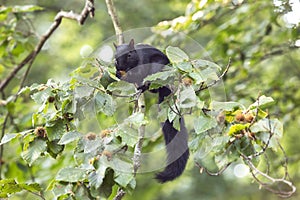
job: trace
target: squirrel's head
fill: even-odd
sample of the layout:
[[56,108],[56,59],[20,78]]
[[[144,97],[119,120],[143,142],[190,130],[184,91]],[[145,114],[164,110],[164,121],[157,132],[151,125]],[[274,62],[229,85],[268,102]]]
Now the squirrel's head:
[[114,45],[116,49],[115,58],[115,64],[117,71],[117,77],[120,78],[121,78],[123,74],[124,74],[131,69],[137,66],[139,62],[139,58],[134,45],[134,41],[132,38],[131,40],[129,43],[129,44]]

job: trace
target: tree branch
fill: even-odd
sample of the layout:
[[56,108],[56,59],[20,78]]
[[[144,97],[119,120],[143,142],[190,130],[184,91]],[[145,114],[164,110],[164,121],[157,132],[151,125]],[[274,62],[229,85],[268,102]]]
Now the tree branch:
[[[0,148],[0,181],[2,178],[2,173],[3,159],[2,161],[4,148],[3,146],[5,145],[1,145]],[[5,128],[8,120],[8,114],[7,114],[4,119],[4,121],[2,127],[0,139],[0,142],[4,136],[5,132]]]
[[[283,178],[279,179],[278,178],[274,178],[256,168],[252,162],[246,155],[242,154],[240,154],[244,161],[246,162],[250,169],[250,171],[253,177],[261,186],[270,191],[280,196],[281,197],[285,197],[285,198],[289,197],[296,191],[296,187],[293,184],[293,183]],[[285,184],[291,188],[291,190],[289,191],[276,190],[271,188],[272,184],[276,184],[274,183],[281,183]],[[257,174],[260,175],[266,179],[270,181],[270,183],[268,183],[264,182],[257,177]]]
[[[287,180],[289,176],[287,167],[288,161],[287,156],[283,148],[277,139],[278,144],[280,149],[284,155],[285,159],[283,164],[284,172],[284,176],[281,178],[274,178],[270,176],[269,175],[269,167],[268,165],[267,172],[265,173],[261,171],[253,164],[252,159],[265,153],[269,145],[271,139],[274,134],[273,130],[272,132],[272,127],[271,122],[268,114],[268,121],[269,119],[268,127],[264,127],[269,129],[269,137],[265,145],[263,146],[261,151],[249,156],[244,155],[246,154],[240,153],[241,157],[248,166],[252,175],[253,178],[257,181],[260,186],[264,188],[281,197],[285,198],[289,197],[293,194],[295,193],[296,189],[292,182]],[[272,186],[277,183],[277,184],[281,183],[286,185],[291,188],[290,189],[289,191],[285,191],[280,189],[273,189]],[[269,183],[264,181],[258,177],[258,175],[262,176],[264,180],[268,180],[270,182]],[[258,110],[259,103],[257,99],[258,104],[257,108]]]
[[[284,46],[280,45],[279,48],[275,46],[276,47],[271,48],[272,50],[264,54],[264,55],[260,57],[254,56],[256,57],[246,57],[246,59],[254,59],[252,58],[256,59],[256,58],[261,62],[267,59],[271,58],[275,56],[280,56],[292,51],[297,50],[300,48],[294,45],[290,46],[291,45],[287,46]],[[277,48],[279,49],[276,49]]]
[[113,199],[114,200],[121,200],[124,196],[126,194],[123,189],[119,189],[116,195]]
[[[135,146],[133,160],[134,175],[136,175],[138,169],[141,165],[141,161],[140,159],[142,152],[142,147],[144,139],[145,133],[145,126],[144,124],[140,126],[138,131],[139,135],[139,138],[137,143]],[[145,113],[145,103],[144,94],[141,94],[137,100],[137,106],[135,110],[135,112],[139,112],[143,114]]]
[[53,23],[52,24],[49,28],[44,35],[42,35],[40,40],[33,51],[18,65],[14,68],[12,72],[7,76],[5,80],[1,82],[0,87],[0,91],[3,91],[4,89],[15,76],[26,64],[30,62],[32,64],[44,45],[45,43],[53,33],[59,26],[60,25],[63,18],[66,18],[78,21],[80,25],[84,24],[84,23],[88,16],[89,13],[92,18],[94,15],[94,9],[95,11],[94,4],[94,0],[86,0],[86,2],[85,6],[80,14],[73,13],[73,11],[66,12],[64,11],[60,11],[56,16]]
[[108,9],[108,12],[110,16],[113,23],[113,24],[115,31],[116,36],[118,40],[118,44],[120,45],[124,43],[125,42],[124,39],[123,32],[121,28],[117,14],[113,3],[113,0],[106,0],[106,4]]
[[223,172],[233,163],[231,162],[228,163],[219,170],[216,172],[212,172],[210,171],[206,168],[200,165],[200,163],[196,162],[195,161],[196,166],[200,169],[200,173],[204,172],[202,171],[204,170],[208,175],[213,176],[218,176],[222,174],[223,174]]

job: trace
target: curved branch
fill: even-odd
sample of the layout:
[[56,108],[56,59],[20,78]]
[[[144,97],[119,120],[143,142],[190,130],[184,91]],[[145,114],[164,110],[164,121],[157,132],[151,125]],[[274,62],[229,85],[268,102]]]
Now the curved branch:
[[120,45],[124,43],[125,42],[124,39],[123,32],[121,28],[117,14],[113,3],[113,0],[106,0],[106,4],[108,9],[108,12],[110,16],[113,23],[113,24],[115,31],[116,36],[118,40],[118,44]]
[[[274,178],[256,168],[252,162],[246,155],[242,154],[240,154],[240,155],[248,166],[249,166],[250,170],[251,173],[253,177],[261,186],[270,191],[280,196],[281,197],[285,197],[285,198],[289,197],[296,192],[296,188],[293,184],[293,183],[283,178]],[[282,183],[288,186],[291,189],[288,191],[278,190],[271,188],[272,184],[276,184],[274,183]],[[259,179],[257,175],[260,175],[266,179],[270,181],[270,183],[264,182],[263,181]]]
[[80,14],[77,14],[72,11],[67,12],[65,11],[60,11],[56,16],[53,23],[52,24],[46,32],[47,33],[43,34],[41,38],[33,51],[29,53],[29,55],[19,64],[15,67],[11,73],[7,76],[5,80],[1,82],[0,87],[0,91],[3,91],[5,88],[20,70],[28,63],[32,64],[44,45],[45,43],[54,32],[59,26],[60,25],[63,18],[66,18],[78,21],[79,25],[83,25],[88,16],[89,13],[92,18],[94,15],[94,9],[95,11],[94,4],[94,0],[86,0],[86,2],[85,6]]

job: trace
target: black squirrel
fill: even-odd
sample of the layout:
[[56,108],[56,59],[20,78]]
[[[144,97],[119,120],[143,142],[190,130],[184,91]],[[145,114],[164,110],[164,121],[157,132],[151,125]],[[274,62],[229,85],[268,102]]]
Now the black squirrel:
[[[150,75],[158,72],[162,70],[164,66],[170,63],[168,57],[158,49],[152,46],[144,44],[140,44],[134,45],[134,40],[132,39],[129,44],[115,45],[116,51],[115,56],[116,76],[122,80],[135,84],[143,92],[149,88],[149,84],[143,83],[144,78]],[[162,183],[173,180],[174,179],[181,175],[184,170],[189,157],[188,140],[188,135],[185,127],[183,118],[181,116],[180,121],[180,132],[173,127],[173,122],[171,122],[167,119],[163,124],[162,130],[164,135],[167,153],[167,165],[164,171],[157,173],[155,178]],[[159,95],[158,103],[160,104],[164,99],[166,97],[171,94],[171,90],[166,86],[153,90],[149,91],[160,94]]]

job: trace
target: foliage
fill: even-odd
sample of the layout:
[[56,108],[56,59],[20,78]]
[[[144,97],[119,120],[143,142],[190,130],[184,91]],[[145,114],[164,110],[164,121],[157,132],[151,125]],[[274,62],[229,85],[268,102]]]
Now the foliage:
[[[155,89],[165,85],[172,85],[172,95],[163,102],[155,119],[162,121],[168,119],[174,121],[175,128],[179,128],[179,116],[183,115],[189,118],[189,146],[194,155],[195,166],[212,175],[219,175],[233,163],[242,162],[248,166],[253,175],[253,179],[270,191],[285,196],[290,196],[295,188],[288,180],[286,160],[273,169],[283,171],[284,177],[280,179],[272,178],[271,174],[260,174],[258,169],[269,171],[271,161],[263,156],[281,153],[285,156],[285,152],[279,141],[283,135],[283,123],[290,123],[277,118],[268,111],[274,107],[280,111],[283,105],[275,104],[281,93],[266,84],[261,87],[261,95],[253,89],[259,81],[256,74],[274,63],[268,60],[276,55],[290,52],[296,50],[295,41],[299,39],[298,28],[287,29],[279,25],[280,12],[275,15],[269,2],[230,4],[225,1],[192,1],[187,7],[185,15],[170,21],[161,22],[155,27],[156,37],[151,38],[152,42],[172,38],[180,41],[176,31],[183,31],[196,37],[200,28],[207,31],[205,37],[212,38],[207,44],[210,56],[216,60],[227,60],[231,56],[232,62],[225,68],[214,62],[207,59],[188,55],[180,46],[185,42],[178,43],[178,47],[167,46],[165,51],[171,62],[163,71],[147,77],[146,81],[151,81],[150,89]],[[134,173],[134,149],[139,140],[139,128],[144,125],[148,126],[154,119],[150,118],[151,107],[147,104],[146,113],[133,113],[133,104],[138,96],[133,85],[119,80],[115,77],[113,63],[108,63],[90,56],[80,67],[73,70],[68,80],[62,82],[50,79],[45,83],[36,83],[20,88],[16,87],[2,91],[2,98],[0,102],[2,138],[1,144],[0,198],[11,197],[20,191],[29,192],[44,199],[44,192],[50,197],[49,190],[56,199],[97,199],[102,198],[113,199],[121,188],[127,193],[133,194],[136,190],[138,180]],[[26,22],[29,13],[42,10],[37,6],[0,7],[1,31],[0,67],[1,79],[5,78],[15,64],[20,62],[33,48],[34,37],[32,33],[18,31]],[[223,78],[222,73],[226,79],[224,83],[228,85],[229,101],[224,101],[207,97],[216,84]],[[149,150],[157,148],[161,142],[159,136],[145,138],[143,149]],[[257,12],[258,8],[265,8],[250,25],[242,22],[249,18],[249,13]],[[291,104],[294,109],[299,96],[294,96]],[[274,91],[274,99],[267,95]],[[171,30],[170,34],[166,36],[166,30]],[[262,82],[272,82],[271,78]],[[278,177],[280,173],[276,173],[272,176]],[[260,16],[267,16],[261,21]],[[233,12],[235,16],[229,19]],[[232,73],[227,73],[228,67]]]
[[[130,148],[125,151],[132,154],[132,150],[139,138],[134,136],[138,131],[139,126],[146,123],[142,114],[133,114],[124,119],[123,123],[113,125],[99,133],[80,133],[75,122],[83,120],[88,111],[96,115],[103,114],[109,117],[116,114],[116,101],[109,93],[119,90],[123,91],[124,86],[129,83],[116,84],[112,83],[105,89],[101,82],[103,71],[111,66],[103,66],[99,63],[88,63],[73,72],[73,76],[69,82],[60,84],[50,80],[45,84],[34,84],[21,90],[19,94],[23,95],[30,93],[31,97],[39,106],[32,116],[32,123],[36,130],[12,134],[7,134],[2,138],[1,145],[5,144],[13,140],[20,139],[23,146],[22,157],[30,167],[42,156],[49,156],[55,158],[64,152],[65,146],[74,143],[72,147],[74,154],[74,166],[70,168],[70,164],[63,165],[51,182],[48,189],[53,191],[57,199],[66,196],[79,195],[81,191],[87,190],[80,195],[86,195],[95,198],[99,196],[109,197],[114,196],[113,187],[118,186],[130,191],[135,188],[136,182],[132,173],[133,169],[133,164],[130,157],[121,158],[119,150],[126,146]],[[246,110],[242,110],[245,106],[228,107],[226,103],[217,103],[212,102],[209,111],[203,112],[203,104],[196,92],[210,80],[206,77],[212,77],[218,79],[217,73],[220,68],[213,63],[197,60],[189,61],[188,55],[178,48],[168,47],[165,51],[173,64],[168,70],[149,76],[146,80],[155,85],[154,89],[160,86],[173,83],[174,95],[165,102],[171,106],[162,106],[161,113],[168,113],[167,117],[178,125],[178,115],[172,108],[176,108],[178,112],[184,113],[192,109],[195,116],[195,133],[191,140],[191,146],[196,155],[195,160],[198,165],[208,168],[212,165],[205,166],[207,161],[214,160],[214,164],[219,170],[229,163],[239,159],[241,155],[253,156],[266,148],[278,149],[276,142],[282,135],[282,126],[280,122],[268,119],[268,115],[260,108],[273,100],[267,97],[262,96]],[[191,78],[189,83],[182,81],[187,77]],[[105,192],[100,188],[111,189]],[[245,115],[241,120],[238,115]],[[119,171],[121,164],[123,173]],[[65,192],[60,191],[66,186]],[[13,193],[21,189],[16,188]],[[275,145],[268,146],[270,142]],[[269,139],[264,135],[270,135]],[[107,177],[112,177],[106,181]],[[55,192],[59,188],[60,192]]]

